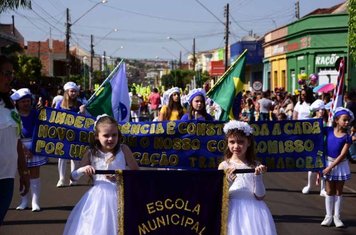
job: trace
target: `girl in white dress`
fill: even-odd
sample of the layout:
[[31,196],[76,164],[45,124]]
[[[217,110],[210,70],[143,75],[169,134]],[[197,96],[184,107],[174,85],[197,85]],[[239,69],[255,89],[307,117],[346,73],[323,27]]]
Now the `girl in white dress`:
[[[225,170],[230,184],[229,189],[229,208],[227,234],[232,235],[242,234],[245,235],[272,235],[277,234],[274,222],[271,214],[266,204],[262,200],[265,195],[265,190],[262,175],[267,170],[265,166],[260,164],[255,160],[256,156],[254,150],[254,142],[252,134],[253,130],[247,123],[233,120],[226,123],[223,130],[226,135],[227,147],[224,158],[225,160],[219,165],[219,169]],[[254,169],[254,173],[233,174],[234,169]]]
[[64,230],[64,234],[73,235],[107,234],[114,235],[118,233],[118,221],[117,186],[115,180],[115,176],[101,175],[94,175],[96,170],[112,170],[125,169],[138,170],[139,168],[137,163],[133,156],[131,151],[128,146],[120,143],[121,133],[118,129],[118,124],[114,118],[105,114],[98,116],[94,125],[95,141],[92,147],[87,151],[82,160],[82,167],[72,172],[71,175],[72,180],[78,180],[83,174],[88,175],[93,177],[94,185],[81,199],[74,208],[68,219]]

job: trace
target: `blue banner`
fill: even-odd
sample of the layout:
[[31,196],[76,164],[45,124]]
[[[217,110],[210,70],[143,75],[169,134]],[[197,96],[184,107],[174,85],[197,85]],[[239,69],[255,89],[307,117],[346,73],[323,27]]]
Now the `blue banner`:
[[[217,169],[218,165],[223,159],[224,151],[226,147],[223,130],[224,122],[214,121],[209,122],[201,121],[167,121],[165,122],[134,122],[119,123],[118,127],[123,135],[123,140],[131,149],[136,159],[141,167],[168,168],[193,169]],[[318,119],[292,121],[258,122],[251,124],[254,129],[257,156],[259,161],[266,165],[270,171],[299,171],[318,170],[324,168],[326,162],[322,152],[324,147],[322,121]],[[80,160],[90,143],[94,139],[93,126],[95,119],[68,111],[45,108],[40,111],[33,138],[33,147],[32,151],[36,154],[51,157]]]

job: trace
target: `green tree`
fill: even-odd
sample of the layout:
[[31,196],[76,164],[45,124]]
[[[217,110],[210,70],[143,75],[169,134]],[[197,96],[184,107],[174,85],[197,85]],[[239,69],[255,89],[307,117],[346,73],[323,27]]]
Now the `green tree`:
[[349,51],[351,58],[352,56],[353,61],[356,61],[356,0],[349,0],[348,6],[349,18]]
[[19,8],[20,7],[27,8],[31,9],[31,0],[1,0],[0,3],[0,13],[4,12],[8,10],[15,10]]
[[348,80],[347,89],[350,90],[356,87],[356,83],[355,79],[352,78],[356,72],[355,64],[356,60],[356,0],[349,0],[348,3],[349,22],[348,29],[348,33],[349,53],[348,68],[349,68],[347,72],[349,73]]
[[31,57],[24,55],[19,55],[16,62],[15,67],[15,76],[18,82],[26,87],[28,87],[31,83],[35,83],[39,84],[40,82],[42,65],[40,60],[36,57]]
[[185,88],[187,84],[190,84],[190,82],[193,78],[194,74],[194,71],[188,70],[184,70],[176,69],[178,70],[173,70],[169,73],[171,74],[163,75],[161,79],[162,81],[162,85],[167,88],[174,87],[179,87],[183,89]]

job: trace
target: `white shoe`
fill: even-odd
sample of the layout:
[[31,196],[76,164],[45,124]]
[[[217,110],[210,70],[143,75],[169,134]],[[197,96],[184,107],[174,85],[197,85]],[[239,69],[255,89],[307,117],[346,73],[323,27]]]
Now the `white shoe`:
[[57,184],[56,187],[64,187],[65,185],[64,180],[62,179],[60,179]]
[[70,181],[70,185],[69,183],[70,186],[74,186],[78,184],[78,182],[76,181]]
[[333,222],[334,220],[335,227],[339,228],[344,227],[344,225],[342,221],[340,220],[340,216],[338,216],[334,215],[333,218]]
[[326,193],[325,189],[322,189],[320,192],[320,196],[326,197],[327,193]]
[[28,194],[25,194],[27,195],[21,197],[21,202],[19,206],[15,208],[17,209],[15,210],[23,210],[27,208],[28,206]]
[[305,194],[309,194],[310,188],[310,186],[306,186],[302,189],[302,193]]
[[[324,219],[321,223],[321,226],[330,226],[333,220],[333,217],[328,215],[326,215]],[[335,222],[335,219],[334,220]]]
[[32,212],[37,212],[41,210],[39,206],[39,205],[32,203]]

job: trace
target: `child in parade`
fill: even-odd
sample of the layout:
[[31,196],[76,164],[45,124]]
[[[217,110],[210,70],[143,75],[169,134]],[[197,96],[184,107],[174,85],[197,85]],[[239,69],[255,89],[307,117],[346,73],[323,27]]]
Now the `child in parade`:
[[0,55],[0,150],[1,148],[0,155],[0,227],[2,224],[5,216],[10,206],[13,195],[14,187],[14,180],[18,170],[20,194],[23,196],[27,194],[30,186],[29,171],[26,165],[25,155],[24,154],[22,144],[20,140],[21,126],[21,120],[10,97],[11,85],[13,81],[13,61],[4,55]]
[[185,112],[183,107],[181,103],[180,95],[180,91],[178,87],[174,87],[164,92],[163,98],[163,105],[159,113],[158,121],[163,121],[170,120],[168,121],[180,120],[184,113]]
[[[277,234],[274,222],[271,214],[267,206],[263,200],[266,192],[262,177],[262,174],[266,172],[267,168],[256,161],[256,156],[254,148],[253,129],[247,123],[239,121],[233,120],[225,124],[224,128],[225,138],[227,142],[227,147],[225,153],[224,160],[218,167],[219,170],[225,170],[230,184],[229,191],[229,209],[227,235],[234,235],[239,234],[248,235],[272,235]],[[254,173],[233,174],[235,169],[254,169]]]
[[[328,121],[328,113],[326,109],[325,110],[325,105],[323,100],[317,99],[312,103],[310,107],[310,112],[315,115],[311,115],[315,118],[320,118],[323,120],[323,124],[324,128],[327,125]],[[307,180],[307,185],[302,189],[302,193],[304,194],[308,194],[313,184],[315,181],[318,185],[320,180],[320,196],[326,196],[325,185],[325,181],[318,172],[317,175],[316,173],[317,178],[316,182],[313,178],[313,173],[312,171],[308,171]]]
[[338,107],[334,112],[332,127],[327,128],[326,133],[326,152],[327,160],[326,167],[323,171],[323,174],[326,181],[326,190],[327,194],[325,200],[326,215],[321,224],[323,226],[330,226],[333,220],[336,227],[344,227],[343,223],[340,219],[341,206],[343,189],[345,181],[350,179],[351,177],[350,169],[348,161],[346,157],[352,141],[351,137],[348,131],[349,124],[354,120],[354,115],[349,109]]
[[200,88],[196,89],[194,89],[189,92],[188,97],[189,107],[187,113],[184,114],[181,119],[182,120],[186,121],[191,120],[203,120],[210,121],[214,120],[212,116],[208,113],[207,114],[205,100],[206,102],[206,95],[204,90]]
[[[46,157],[35,155],[33,155],[31,151],[32,147],[32,137],[34,130],[35,124],[37,117],[37,110],[34,108],[32,94],[28,88],[22,88],[12,93],[11,98],[15,103],[15,105],[21,118],[22,124],[21,142],[22,141],[28,169],[30,170],[30,189],[32,196],[32,211],[40,211],[39,201],[40,195],[41,186],[40,179],[40,166],[46,164],[48,159]],[[23,210],[27,208],[30,195],[28,192],[27,194],[21,197],[21,201],[20,205],[15,209],[19,210]]]
[[[79,92],[79,88],[76,84],[76,83],[70,81],[65,84],[63,88],[64,88],[64,92],[63,99],[57,103],[57,104],[55,108],[58,109],[62,109],[72,111],[78,113],[81,109],[82,104],[78,99]],[[61,187],[65,186],[65,180],[66,166],[68,162],[68,160],[60,158],[58,160],[58,165],[59,179],[57,183],[57,187]],[[77,168],[78,162],[73,160],[71,160],[71,171],[75,170]],[[76,185],[76,182],[71,180],[69,185]]]
[[100,175],[94,175],[96,170],[114,170],[123,169],[138,170],[139,168],[137,163],[133,156],[131,151],[127,145],[120,143],[121,133],[118,129],[118,124],[114,118],[105,114],[98,116],[94,126],[95,140],[92,146],[85,154],[81,163],[82,167],[72,172],[71,175],[72,180],[77,181],[83,174],[93,177],[94,185],[82,198],[73,209],[68,219],[65,227],[64,234],[73,235],[84,234],[117,234],[118,226],[118,221],[117,188],[114,176]]

